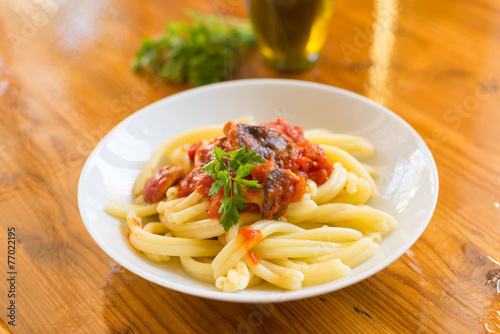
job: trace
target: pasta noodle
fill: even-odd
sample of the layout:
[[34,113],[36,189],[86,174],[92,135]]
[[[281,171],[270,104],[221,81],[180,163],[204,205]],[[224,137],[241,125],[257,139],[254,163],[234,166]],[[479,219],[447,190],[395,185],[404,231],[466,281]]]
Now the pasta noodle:
[[[374,255],[383,237],[397,226],[396,220],[387,213],[366,204],[378,192],[374,179],[374,169],[358,160],[359,156],[371,156],[374,152],[373,144],[358,136],[337,134],[321,129],[303,131],[297,127],[291,127],[285,120],[278,120],[255,126],[230,122],[224,126],[203,127],[188,131],[165,142],[155,151],[139,175],[132,189],[133,205],[111,199],[106,208],[107,212],[117,217],[125,219],[130,230],[129,239],[132,246],[143,253],[151,261],[168,261],[173,257],[179,257],[182,268],[191,277],[211,284],[225,292],[236,292],[256,285],[263,281],[284,289],[297,290],[303,286],[326,283],[344,276]],[[223,189],[216,194],[207,192],[214,181],[199,169],[213,158],[214,147],[228,148],[235,143],[255,144],[264,135],[266,144],[272,139],[279,143],[284,140],[287,148],[281,153],[279,146],[269,154],[262,148],[265,165],[255,169],[249,177],[258,181],[261,190],[245,190],[243,197],[247,200],[246,212],[240,212],[238,223],[226,230],[220,222],[221,196],[227,196]],[[228,129],[236,129],[249,133],[237,133],[233,139]],[[288,172],[277,174],[274,170],[285,170],[289,166],[295,177]],[[270,201],[271,212],[267,214],[266,201]],[[281,154],[288,160],[280,160],[275,157]],[[287,188],[294,189],[292,194],[285,193]],[[276,139],[276,132],[284,137]],[[253,137],[244,137],[259,132]]]

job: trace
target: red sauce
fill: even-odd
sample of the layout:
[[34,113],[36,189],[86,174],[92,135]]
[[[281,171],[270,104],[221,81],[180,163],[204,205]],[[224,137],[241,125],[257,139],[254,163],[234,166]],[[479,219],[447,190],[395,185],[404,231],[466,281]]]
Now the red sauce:
[[255,151],[259,155],[263,157],[265,164],[256,165],[251,173],[251,178],[258,181],[263,187],[261,198],[255,198],[254,194],[246,192],[244,197],[250,202],[260,204],[262,217],[268,219],[276,219],[285,214],[289,204],[300,200],[305,192],[308,178],[313,180],[319,185],[323,184],[328,178],[333,170],[333,166],[327,159],[323,151],[319,145],[312,143],[305,139],[301,128],[297,126],[291,126],[286,120],[278,118],[276,121],[264,123],[257,126],[228,122],[224,127],[224,133],[227,139],[222,143],[227,152],[244,146]]
[[196,152],[203,144],[202,140],[197,142],[193,143],[189,148],[187,152],[188,152],[189,157],[192,162],[194,161]]
[[318,145],[305,140],[297,143],[297,149],[295,154],[291,161],[292,169],[300,173],[304,173],[319,185],[323,184],[328,178],[333,170],[333,166],[327,159],[322,149]]
[[252,213],[257,214],[255,213],[260,213],[260,208],[257,204],[251,203],[246,203],[246,208],[245,212]]
[[267,159],[265,164],[257,164],[251,172],[252,179],[256,180],[260,183],[263,183],[270,172],[278,168],[275,162]]
[[207,210],[207,214],[209,218],[215,218],[219,219],[222,215],[223,213],[218,212],[222,204],[221,201],[225,198],[222,190],[220,192],[211,196]]
[[201,166],[196,166],[192,171],[182,177],[178,184],[179,197],[183,197],[187,196],[193,192],[196,191],[203,194],[208,197],[209,191],[214,181],[213,178],[201,170]]
[[131,222],[131,225],[134,226],[140,227],[141,225],[140,223],[136,218],[132,217],[130,218]]
[[200,165],[195,167],[192,171],[186,174],[177,182],[180,197],[184,197],[196,191],[208,197],[210,202],[207,211],[209,218],[219,218],[222,214],[218,212],[224,198],[223,191],[209,197],[209,191],[214,181],[212,177],[201,171],[201,167],[213,159],[212,155],[215,145],[226,151],[231,151],[245,145],[248,149],[252,149],[264,158],[265,164],[256,164],[249,177],[259,182],[264,188],[253,191],[245,188],[243,197],[249,202],[246,206],[248,212],[262,214],[263,218],[276,219],[285,213],[288,205],[301,199],[306,190],[307,185],[306,180],[310,179],[320,185],[327,181],[333,170],[333,166],[327,159],[321,147],[305,139],[302,129],[298,126],[291,126],[286,120],[278,118],[274,121],[255,126],[229,122],[224,127],[225,136],[212,139],[208,142],[197,141],[188,148],[188,154],[192,162],[199,161]]
[[256,255],[255,254],[253,251],[250,251],[246,254],[248,254],[248,256],[254,265],[258,265],[258,264],[262,263],[262,260]]
[[256,243],[260,242],[263,238],[262,232],[260,230],[251,228],[252,227],[246,227],[240,230],[237,232],[245,238],[245,240],[255,242],[256,240]]
[[218,137],[211,139],[208,143],[201,141],[196,142],[191,145],[188,149],[188,154],[190,158],[191,162],[194,162],[197,157],[199,162],[199,163],[204,165],[209,162],[212,158],[213,151],[215,146],[222,148],[223,137]]
[[228,139],[223,143],[227,150],[232,150],[244,145],[254,150],[264,158],[266,163],[262,165],[256,165],[252,171],[252,178],[263,183],[268,173],[276,169],[287,169],[305,178],[310,178],[319,185],[323,184],[327,180],[333,169],[333,165],[328,161],[323,151],[319,145],[312,143],[305,139],[301,128],[297,126],[291,126],[286,120],[278,118],[275,122],[268,122],[258,126],[249,126],[228,122],[223,129]]
[[250,257],[251,258],[253,263],[256,264],[260,263],[260,259],[257,257],[255,255],[251,250],[255,245],[262,241],[263,237],[262,233],[260,230],[251,228],[252,227],[246,227],[244,228],[239,230],[238,233],[240,237],[241,235],[244,239],[242,243],[247,251],[247,253]]
[[160,200],[164,197],[166,192],[168,188],[174,184],[183,174],[183,167],[162,166],[157,173],[156,173],[146,182],[143,194],[144,196],[144,200],[148,203],[152,203],[156,202]]
[[276,121],[272,122],[263,123],[263,125],[269,126],[276,129],[291,138],[295,143],[300,142],[305,140],[302,129],[298,126],[291,126],[286,120],[281,118],[277,118]]

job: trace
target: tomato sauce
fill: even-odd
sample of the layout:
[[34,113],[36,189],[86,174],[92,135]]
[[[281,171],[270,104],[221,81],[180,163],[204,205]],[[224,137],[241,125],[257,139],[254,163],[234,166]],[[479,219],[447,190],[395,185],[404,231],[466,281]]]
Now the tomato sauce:
[[244,240],[255,242],[260,242],[263,238],[262,232],[260,230],[251,228],[252,227],[246,227],[244,228],[239,230],[238,233],[246,239]]
[[269,126],[281,132],[292,139],[295,143],[297,143],[305,140],[302,129],[298,126],[291,126],[286,120],[281,118],[277,118],[276,121],[272,122],[263,123],[262,125]]
[[244,145],[263,157],[266,163],[262,165],[256,165],[252,173],[252,178],[257,180],[262,183],[270,171],[277,169],[288,169],[294,173],[313,180],[319,185],[323,184],[328,178],[333,170],[333,165],[329,162],[320,146],[305,139],[301,128],[297,126],[292,126],[284,119],[279,118],[274,122],[269,122],[256,126],[243,125],[229,122],[225,125],[224,129],[227,139],[224,143],[226,149],[231,150],[236,149]]
[[202,166],[197,166],[190,172],[183,177],[178,184],[179,197],[185,197],[192,193],[192,192],[196,191],[208,197],[209,195],[209,191],[214,181],[213,178],[201,170]]
[[251,227],[246,227],[239,230],[238,235],[243,238],[242,244],[247,252],[247,253],[254,264],[260,263],[262,261],[250,250],[263,239],[263,233],[258,229],[254,229]]
[[167,189],[175,183],[183,174],[183,167],[162,166],[157,173],[146,182],[143,194],[145,202],[149,203],[153,203],[158,201],[162,199],[165,195]]
[[215,218],[220,219],[220,218],[223,214],[224,213],[219,213],[219,210],[222,204],[222,200],[225,198],[224,195],[223,191],[220,191],[220,192],[211,196],[207,210],[207,214],[209,218]]
[[328,160],[320,146],[310,142],[304,137],[303,130],[298,126],[291,126],[286,120],[279,118],[274,121],[265,123],[255,126],[228,121],[224,127],[224,136],[212,139],[208,142],[199,141],[192,144],[187,151],[191,161],[199,163],[194,169],[180,178],[177,182],[180,197],[184,197],[196,191],[209,197],[209,205],[207,211],[209,218],[219,218],[223,214],[218,212],[221,206],[221,202],[224,198],[223,190],[216,194],[209,196],[210,189],[214,181],[212,177],[201,170],[204,165],[213,159],[212,154],[215,146],[219,147],[225,151],[232,151],[243,146],[253,150],[264,158],[265,164],[256,164],[248,178],[258,181],[262,188],[258,190],[251,190],[244,188],[244,197],[248,202],[246,206],[248,212],[261,213],[262,217],[268,219],[276,219],[286,213],[286,208],[290,203],[299,201],[305,192],[307,185],[306,180],[310,179],[320,185],[327,181],[333,170],[333,165]]
[[194,143],[188,148],[188,155],[191,161],[194,161],[195,159],[195,155],[197,151],[197,149],[198,151],[203,144],[203,141],[199,141]]
[[262,263],[262,260],[252,251],[247,252],[248,256],[254,265],[258,265],[258,264]]

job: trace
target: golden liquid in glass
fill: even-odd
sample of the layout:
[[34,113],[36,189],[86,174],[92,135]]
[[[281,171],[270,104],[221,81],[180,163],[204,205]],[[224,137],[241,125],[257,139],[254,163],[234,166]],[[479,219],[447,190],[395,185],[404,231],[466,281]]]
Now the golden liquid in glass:
[[312,67],[319,58],[319,54],[326,40],[329,25],[333,12],[334,0],[249,0],[249,7],[250,17],[253,25],[260,50],[266,63],[277,70],[284,71],[301,71]]

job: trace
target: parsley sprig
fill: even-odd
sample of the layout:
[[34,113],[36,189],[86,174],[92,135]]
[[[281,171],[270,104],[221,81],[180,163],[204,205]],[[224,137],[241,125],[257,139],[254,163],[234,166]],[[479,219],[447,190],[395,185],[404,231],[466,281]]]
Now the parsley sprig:
[[249,180],[245,179],[257,164],[264,164],[265,162],[261,156],[255,154],[255,151],[251,150],[246,151],[246,147],[244,146],[236,150],[225,152],[218,147],[214,148],[214,159],[203,167],[202,170],[212,177],[215,181],[210,190],[209,195],[213,195],[224,189],[224,194],[225,198],[221,201],[222,204],[218,212],[223,214],[219,220],[226,232],[234,225],[238,223],[240,217],[239,213],[246,210],[245,204],[249,202],[242,197],[244,192],[243,186],[251,190],[255,190],[263,187],[255,180]]
[[176,83],[181,83],[186,81],[191,85],[196,86],[203,85],[229,79],[236,68],[241,55],[241,50],[253,48],[257,44],[249,21],[244,19],[230,18],[224,18],[217,16],[205,16],[193,12],[189,14],[193,23],[183,22],[169,22],[166,29],[165,33],[155,40],[145,38],[140,49],[137,54],[133,67],[135,71],[144,70],[150,71],[165,81]]

